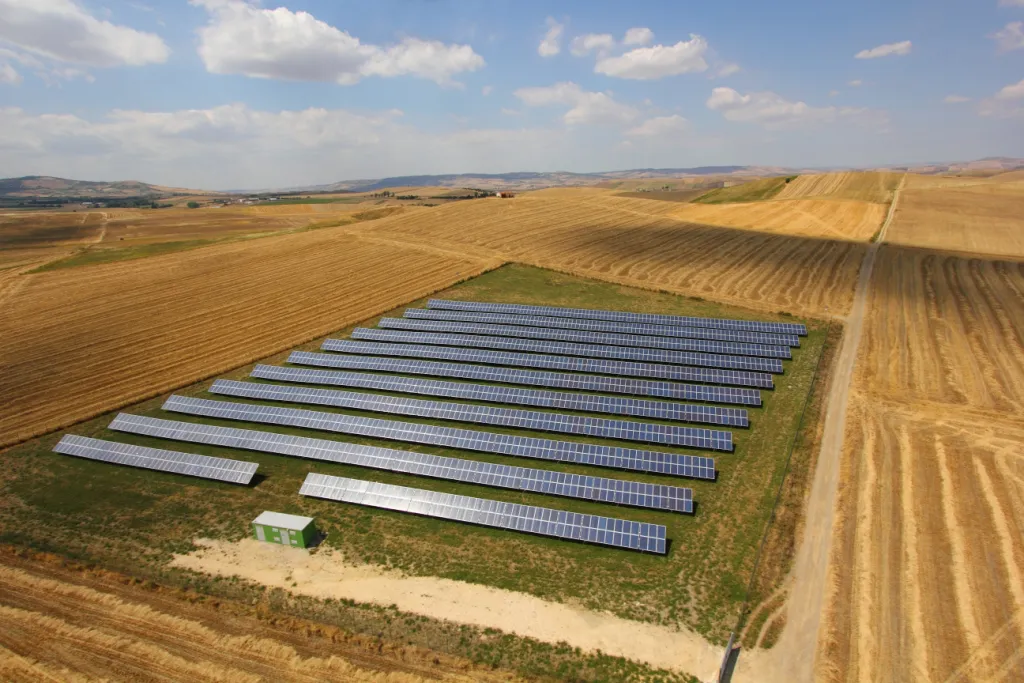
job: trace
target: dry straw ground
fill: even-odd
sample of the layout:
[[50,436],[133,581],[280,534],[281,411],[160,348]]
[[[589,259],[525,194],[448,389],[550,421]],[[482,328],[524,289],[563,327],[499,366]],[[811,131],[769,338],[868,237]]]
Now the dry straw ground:
[[[680,208],[678,203],[620,197],[597,189],[577,190],[562,189],[528,194],[512,200],[484,200],[457,204],[354,226],[352,231],[365,232],[403,244],[433,245],[470,254],[516,261],[618,283],[685,294],[773,312],[784,311],[800,314],[824,315],[826,309],[837,313],[847,309],[865,245],[859,243],[709,226],[668,215]],[[699,207],[727,210],[731,207]]]
[[774,199],[783,200],[823,197],[887,204],[904,174],[883,172],[845,172],[837,173],[801,175],[786,185]]
[[1024,256],[1024,180],[1012,174],[1003,174],[990,179],[949,179],[945,182],[929,179],[914,180],[902,194],[895,221],[888,232],[888,242],[1020,259]]
[[413,648],[397,651],[391,646],[364,650],[356,643],[335,641],[329,633],[297,632],[253,618],[232,614],[232,606],[195,604],[136,587],[109,584],[98,578],[15,561],[18,567],[0,565],[0,678],[6,681],[85,681],[108,680],[155,681],[211,681],[239,683],[266,681],[311,682],[329,680],[362,683],[418,683],[422,681],[513,681],[509,673],[484,671],[451,657],[429,654]]
[[21,276],[17,289],[0,306],[0,356],[4,365],[0,381],[0,445],[29,438],[200,379],[308,340],[440,289],[497,265],[497,260],[458,258],[450,254],[364,240],[329,229],[234,243],[137,260],[87,266]]
[[1024,264],[970,259],[925,250],[883,246],[875,267],[866,324],[851,397],[833,550],[831,608],[820,662],[823,678],[832,681],[1024,681],[1024,423],[1019,414],[1024,395]]

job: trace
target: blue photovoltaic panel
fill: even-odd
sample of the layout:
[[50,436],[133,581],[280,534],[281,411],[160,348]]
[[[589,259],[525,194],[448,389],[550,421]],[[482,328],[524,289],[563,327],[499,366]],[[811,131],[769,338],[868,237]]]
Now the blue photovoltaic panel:
[[166,472],[245,485],[249,484],[258,467],[257,463],[158,449],[67,434],[54,448],[55,452],[108,463]]
[[496,426],[573,434],[604,438],[707,449],[709,443],[712,450],[733,451],[732,432],[551,413],[457,403],[448,403],[411,398],[285,385],[216,380],[208,391],[215,394],[255,399],[320,405],[433,419],[448,420]]
[[546,328],[556,328],[621,334],[677,337],[773,346],[800,347],[799,336],[737,331],[703,327],[674,327],[662,325],[635,323],[621,323],[588,319],[565,318],[489,313],[478,313],[438,309],[405,309],[404,318],[440,320],[475,323],[521,325]]
[[694,382],[774,389],[774,380],[771,374],[647,363],[638,363],[621,361],[481,350],[465,348],[449,348],[433,346],[393,343],[364,343],[347,340],[326,339],[321,346],[322,350],[346,353],[384,355],[419,358],[427,358],[555,370],[658,379],[686,382]]
[[255,378],[299,383],[341,386],[499,403],[588,412],[646,417],[657,419],[740,427],[749,427],[747,410],[742,409],[594,395],[443,381],[375,374],[257,365],[250,375]]
[[326,440],[144,417],[122,413],[107,427],[112,430],[160,438],[304,458],[474,484],[608,503],[687,513],[693,513],[692,489],[495,464]]
[[510,304],[503,304],[440,300],[428,300],[427,308],[524,315],[579,318],[676,326],[687,326],[710,327],[777,334],[795,334],[801,336],[807,336],[806,325],[790,323],[776,323],[710,318],[649,314],[626,312]]
[[704,457],[543,439],[369,418],[306,410],[190,398],[174,395],[163,404],[163,409],[173,412],[233,420],[298,427],[377,438],[515,456],[688,477],[705,478],[713,477],[714,459]]
[[325,475],[310,472],[299,491],[301,495],[403,512],[540,535],[660,554],[667,553],[665,526],[511,503]]
[[[758,406],[762,404],[760,392],[755,389],[710,386],[627,378],[565,373],[559,373],[459,363],[448,363],[401,358],[316,353],[297,351],[289,355],[288,362],[299,365],[425,375],[577,390],[739,405]],[[423,357],[451,358],[457,356],[471,357],[478,362],[487,362],[476,357],[494,352],[460,349],[446,349],[434,347],[414,347],[422,350]],[[368,346],[373,347],[394,346],[399,352],[411,348],[404,345],[361,344],[351,343],[356,347]]]
[[[716,355],[634,347],[624,347],[499,337],[490,337],[467,334],[450,334],[362,328],[357,328],[350,334],[353,339],[388,342],[486,348],[510,351],[585,357],[595,359],[610,359],[716,368],[778,374],[783,374],[782,361],[777,359]],[[428,321],[404,321],[411,323]]]
[[[381,318],[378,323],[380,328],[411,330],[425,332],[441,332],[476,335],[490,335],[602,345],[651,348],[675,351],[784,359],[791,359],[791,352],[789,346],[771,346],[667,337],[614,334],[543,327],[531,327],[513,322],[505,324],[484,324],[463,322],[394,318]],[[505,316],[513,319],[517,316]]]

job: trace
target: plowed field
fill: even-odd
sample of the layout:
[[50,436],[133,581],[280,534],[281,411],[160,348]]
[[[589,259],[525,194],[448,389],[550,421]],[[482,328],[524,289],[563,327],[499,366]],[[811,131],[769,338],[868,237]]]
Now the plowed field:
[[877,172],[845,172],[837,173],[801,175],[786,185],[774,199],[781,200],[822,197],[853,200],[883,204],[888,203],[903,175],[902,173]]
[[964,259],[926,251],[884,246],[878,255],[848,419],[832,567],[834,585],[820,672],[830,681],[1024,681],[1024,423],[1019,416],[1024,393],[1024,268],[1023,264]]
[[[846,311],[865,247],[856,243],[710,226],[665,215],[681,208],[676,203],[611,196],[595,190],[564,192],[537,193],[506,200],[466,202],[364,224],[352,229],[405,244],[431,245],[459,252],[511,260],[625,284],[698,296],[773,312],[782,310],[803,314],[823,315],[827,306],[832,313]],[[718,211],[730,207],[699,207]]]
[[330,228],[317,231],[228,244],[138,260],[24,275],[3,303],[0,318],[0,396],[0,445],[38,435],[249,362],[423,296],[497,265],[498,261],[460,258],[455,255],[363,240]]

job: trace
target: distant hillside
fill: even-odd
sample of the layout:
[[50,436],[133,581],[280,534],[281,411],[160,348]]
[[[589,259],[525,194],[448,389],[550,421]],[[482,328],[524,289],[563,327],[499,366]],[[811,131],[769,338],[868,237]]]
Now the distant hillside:
[[197,192],[190,190],[158,186],[136,181],[118,181],[114,182],[92,181],[82,181],[46,176],[23,176],[25,177],[0,179],[0,198],[118,198],[147,196],[162,197],[178,194],[193,194]]

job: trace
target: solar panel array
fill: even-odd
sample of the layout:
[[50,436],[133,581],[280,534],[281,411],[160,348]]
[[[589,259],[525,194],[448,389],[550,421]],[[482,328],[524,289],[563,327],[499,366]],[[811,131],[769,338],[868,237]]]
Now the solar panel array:
[[342,386],[500,403],[589,412],[646,417],[657,419],[740,427],[749,427],[748,413],[745,409],[727,408],[595,395],[433,380],[364,373],[257,365],[250,375],[254,378],[309,384]]
[[802,324],[786,323],[774,323],[724,319],[635,313],[627,312],[540,306],[453,301],[432,299],[428,301],[427,308],[481,312],[540,316],[567,317],[676,326],[688,326],[709,327],[778,334],[795,334],[801,336],[807,336],[806,327]]
[[666,530],[664,526],[524,505],[325,475],[310,472],[300,490],[302,495],[499,528],[552,537],[662,554],[666,553]]
[[513,337],[615,346],[640,347],[702,353],[787,359],[792,358],[789,346],[751,344],[666,337],[607,333],[543,327],[529,327],[515,321],[518,316],[504,316],[513,319],[505,324],[485,324],[465,322],[391,318],[381,318],[377,325],[382,328],[432,332],[446,332],[464,334],[509,336]]
[[337,339],[326,339],[320,347],[324,350],[346,353],[439,359],[512,366],[647,378],[770,389],[774,388],[774,380],[770,374],[632,362],[510,352],[434,347],[423,345],[392,343],[363,343]]
[[108,427],[113,430],[168,439],[291,456],[495,487],[609,503],[687,513],[693,513],[693,498],[691,489],[488,463],[334,441],[144,417],[121,413]]
[[[605,358],[645,362],[662,363],[783,374],[782,360],[751,357],[728,356],[634,347],[623,347],[499,337],[491,337],[468,334],[451,334],[358,328],[351,333],[351,338],[376,341],[487,348],[513,351],[572,356],[581,356],[593,359]],[[448,325],[462,325],[458,323],[437,323]],[[427,321],[403,321],[410,323]]]
[[[326,354],[296,351],[290,354],[287,362],[298,365],[365,370],[394,373],[404,373],[557,388],[739,405],[760,406],[762,402],[760,392],[754,389],[710,386],[627,378],[551,372],[458,363],[451,363],[370,356]],[[458,349],[445,350],[434,347],[415,347],[425,357],[449,358],[465,356],[479,362],[485,362],[481,357],[495,352]],[[397,351],[410,348],[400,345],[387,345],[329,340],[337,344],[351,344],[351,347],[336,349],[340,351],[370,347],[395,346]]]
[[678,476],[707,479],[714,477],[714,462],[713,458],[572,442],[567,442],[401,422],[305,410],[200,399],[172,395],[163,405],[163,409],[173,412],[217,418],[306,428],[385,439],[521,457],[565,462]]
[[217,380],[208,391],[215,394],[255,399],[321,405],[426,418],[532,430],[584,435],[601,438],[701,448],[707,448],[709,443],[714,450],[732,451],[732,433],[725,431],[589,417],[457,403],[449,403],[383,395],[283,385]]
[[404,318],[454,321],[480,323],[521,325],[625,334],[677,337],[777,346],[800,347],[799,336],[737,331],[706,327],[677,327],[661,325],[636,323],[623,323],[598,320],[490,313],[482,313],[437,309],[405,309]]
[[249,484],[258,467],[257,463],[158,449],[67,434],[52,448],[55,452],[113,464],[123,465],[245,485]]

